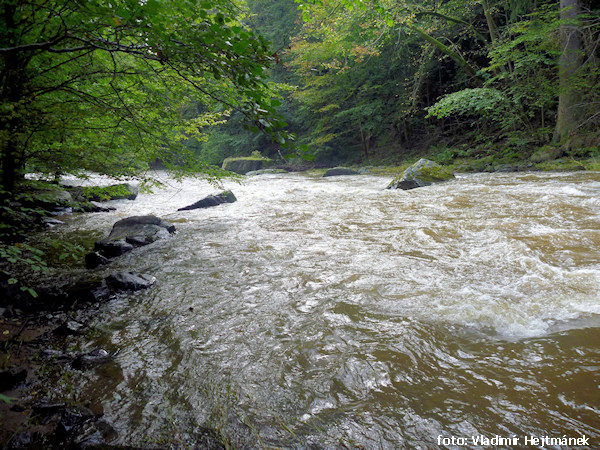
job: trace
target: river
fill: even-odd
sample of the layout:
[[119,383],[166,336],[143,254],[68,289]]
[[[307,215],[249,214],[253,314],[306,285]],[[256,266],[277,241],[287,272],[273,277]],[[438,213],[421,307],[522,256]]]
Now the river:
[[177,235],[130,253],[112,262],[109,270],[124,269],[152,274],[158,280],[152,289],[117,297],[101,307],[94,318],[95,338],[81,344],[88,349],[99,346],[118,352],[114,362],[86,374],[77,381],[81,400],[101,404],[106,418],[116,426],[121,444],[186,448],[198,443],[204,426],[210,426],[237,448],[437,448],[441,438],[483,436],[517,437],[522,445],[526,436],[588,437],[592,447],[600,444],[600,173],[467,174],[444,184],[408,191],[384,190],[391,178],[372,175],[324,178],[308,174],[267,175],[248,178],[243,184],[225,182],[239,201],[204,210],[175,211],[220,190],[199,179],[176,182],[163,177],[169,186],[133,201],[112,201],[117,212],[73,215],[57,233],[106,235],[116,220],[133,215],[154,214],[177,225]]

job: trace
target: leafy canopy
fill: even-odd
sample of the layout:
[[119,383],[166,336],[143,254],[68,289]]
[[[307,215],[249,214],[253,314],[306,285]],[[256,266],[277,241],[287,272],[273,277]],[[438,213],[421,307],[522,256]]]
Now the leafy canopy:
[[[194,160],[181,141],[197,135],[232,111],[239,111],[284,146],[294,138],[281,130],[286,125],[275,111],[279,104],[265,78],[265,71],[274,61],[266,41],[241,23],[245,13],[242,6],[229,0],[29,0],[5,0],[0,15],[0,145],[2,159],[3,185],[10,190],[10,177],[27,167],[46,172],[60,172],[87,169],[117,175],[133,174],[157,157],[176,165],[196,163],[194,169],[211,170],[208,166]],[[189,114],[190,105],[196,105],[195,114]]]

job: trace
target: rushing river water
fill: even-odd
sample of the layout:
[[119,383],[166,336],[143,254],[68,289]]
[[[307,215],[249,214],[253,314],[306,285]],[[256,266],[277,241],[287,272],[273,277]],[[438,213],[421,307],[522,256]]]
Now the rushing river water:
[[109,267],[153,274],[158,279],[153,289],[115,298],[101,308],[94,324],[100,330],[94,344],[118,352],[115,362],[84,375],[82,398],[101,404],[108,420],[115,424],[124,445],[192,447],[205,424],[217,429],[237,447],[330,448],[436,448],[441,437],[519,437],[522,445],[526,436],[589,437],[591,447],[600,445],[600,173],[549,174],[468,174],[448,183],[405,192],[384,190],[391,178],[372,175],[324,178],[302,174],[270,175],[248,178],[242,185],[226,182],[239,201],[205,210],[175,211],[219,190],[202,181],[169,182],[169,188],[141,196],[135,201],[115,201],[116,212],[71,216],[61,232],[76,233],[87,230],[106,235],[116,220],[132,215],[154,214],[177,224],[177,235],[116,259]]

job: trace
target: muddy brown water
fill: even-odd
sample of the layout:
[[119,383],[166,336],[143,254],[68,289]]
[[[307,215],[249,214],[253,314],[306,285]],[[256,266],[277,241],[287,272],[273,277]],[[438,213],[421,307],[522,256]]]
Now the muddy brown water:
[[242,185],[226,182],[239,201],[207,210],[175,211],[219,190],[202,181],[168,182],[167,189],[140,195],[136,201],[115,201],[118,212],[71,216],[57,233],[108,232],[115,220],[132,215],[154,214],[177,224],[176,236],[137,250],[114,262],[111,269],[126,269],[153,274],[159,280],[152,289],[112,299],[95,317],[94,326],[102,332],[84,347],[100,345],[118,353],[115,362],[83,375],[78,383],[82,398],[98,403],[120,434],[119,443],[146,446],[193,447],[203,426],[210,426],[235,447],[328,448],[436,448],[452,437],[470,439],[474,436],[519,438],[522,445],[527,437],[588,437],[592,448],[600,443],[600,173],[489,174],[464,175],[448,183],[406,192],[384,190],[390,178],[373,175],[325,178],[303,174],[270,175],[248,178]]

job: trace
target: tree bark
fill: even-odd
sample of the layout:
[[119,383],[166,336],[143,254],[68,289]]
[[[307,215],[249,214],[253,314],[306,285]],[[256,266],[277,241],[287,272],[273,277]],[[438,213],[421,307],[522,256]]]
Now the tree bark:
[[554,135],[555,142],[564,143],[579,124],[581,113],[580,109],[581,93],[577,86],[577,73],[583,62],[583,41],[580,26],[576,22],[581,12],[581,0],[560,0],[560,13],[561,25],[560,32],[563,51],[559,59],[559,102],[557,120]]

